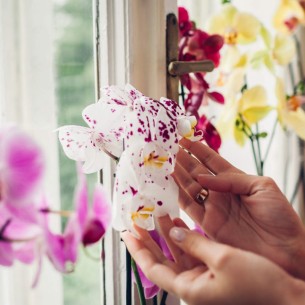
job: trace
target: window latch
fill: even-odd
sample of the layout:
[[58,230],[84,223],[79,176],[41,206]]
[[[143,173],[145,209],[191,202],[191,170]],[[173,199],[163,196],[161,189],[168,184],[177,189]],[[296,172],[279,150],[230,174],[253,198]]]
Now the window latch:
[[166,70],[167,76],[166,74],[167,97],[178,102],[179,96],[179,76],[190,73],[201,72],[210,72],[214,69],[214,65],[213,61],[208,60],[198,61],[178,61],[178,21],[176,15],[172,13],[167,15],[166,30]]

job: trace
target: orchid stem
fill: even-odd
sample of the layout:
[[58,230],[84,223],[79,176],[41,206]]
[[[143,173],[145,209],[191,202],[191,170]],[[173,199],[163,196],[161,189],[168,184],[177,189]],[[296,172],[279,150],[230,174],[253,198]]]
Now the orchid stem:
[[302,80],[304,77],[303,64],[302,59],[301,48],[300,43],[296,35],[294,35],[295,45],[296,43],[297,57],[297,61],[299,74],[299,78]]
[[162,299],[161,300],[160,305],[166,305],[166,302],[168,294],[166,291],[163,291]]
[[271,145],[273,141],[277,125],[278,121],[277,118],[274,123],[271,135],[269,141],[266,151],[264,156],[263,161],[265,163],[270,151]]
[[103,304],[106,304],[107,297],[106,282],[106,269],[105,258],[106,260],[105,253],[105,239],[103,239],[102,242],[101,246],[102,254],[102,269],[103,285]]
[[131,260],[131,256],[129,252],[126,247],[126,305],[132,305],[132,275],[131,277],[132,269],[131,271],[132,265]]
[[158,305],[158,300],[157,295],[153,297],[153,305]]
[[131,256],[131,266],[134,273],[135,278],[137,285],[140,300],[140,304],[142,305],[146,305],[146,300],[144,294],[144,292],[142,284],[138,271],[137,266],[133,258]]
[[255,150],[254,141],[252,137],[250,137],[251,146],[254,160],[256,167],[257,174],[260,175],[260,170],[257,158],[256,152]]
[[290,201],[289,201],[291,205],[292,205],[296,197],[300,184],[304,178],[304,168],[303,164],[300,168],[299,175],[292,194]]
[[242,125],[242,127],[240,129],[249,139],[251,143],[251,145],[254,161],[256,168],[257,174],[260,175],[260,170],[261,166],[258,162],[257,154],[255,149],[254,140],[255,139],[257,139],[253,133],[251,129],[246,123],[243,119],[242,115],[240,113],[239,118],[240,116],[240,122]]
[[288,67],[291,84],[291,87],[294,88],[295,88],[295,81],[293,67],[291,63],[289,63]]
[[63,217],[69,218],[73,213],[73,211],[63,210],[51,210],[49,208],[45,209],[39,210],[44,213],[49,213],[59,215]]
[[94,256],[89,252],[87,247],[84,246],[82,247],[85,254],[88,258],[94,261],[99,262],[100,262],[101,258],[100,257],[96,257]]
[[260,176],[263,176],[264,166],[264,161],[262,159],[261,149],[260,142],[259,127],[257,123],[256,126],[256,138],[255,136],[257,144],[258,158],[260,172],[259,173]]

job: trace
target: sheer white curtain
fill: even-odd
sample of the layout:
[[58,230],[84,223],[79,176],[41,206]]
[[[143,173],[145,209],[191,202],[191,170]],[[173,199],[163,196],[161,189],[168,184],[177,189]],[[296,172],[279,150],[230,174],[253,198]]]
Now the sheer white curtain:
[[[0,123],[15,123],[33,135],[44,151],[47,164],[45,187],[49,199],[52,204],[59,206],[58,170],[57,155],[57,142],[56,135],[52,132],[56,127],[56,120],[55,93],[53,71],[53,37],[52,0],[30,0],[26,1],[20,0],[0,0],[0,106],[1,114]],[[7,305],[62,305],[61,276],[45,261],[38,287],[34,290],[31,286],[37,266],[29,267],[17,263],[13,268],[0,268],[0,304]]]

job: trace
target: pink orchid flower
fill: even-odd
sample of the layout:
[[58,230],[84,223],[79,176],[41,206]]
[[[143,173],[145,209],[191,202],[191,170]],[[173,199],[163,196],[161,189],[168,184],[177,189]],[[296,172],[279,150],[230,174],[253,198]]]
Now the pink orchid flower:
[[203,131],[204,137],[205,142],[206,140],[207,145],[213,149],[214,149],[217,153],[221,145],[221,139],[220,135],[215,127],[208,118],[204,115],[202,115],[198,122],[197,127],[198,129]]
[[179,32],[180,36],[184,36],[188,35],[188,34],[193,27],[193,23],[190,21],[188,11],[183,7],[178,7],[178,16],[179,28]]
[[0,205],[0,265],[9,266],[13,264],[15,259],[16,259],[26,264],[30,264],[34,261],[36,254],[36,246],[35,242],[41,231],[39,227],[36,224],[30,223],[19,218],[14,216],[8,208],[4,205]]
[[78,249],[81,244],[86,247],[99,241],[104,235],[110,223],[111,218],[110,205],[106,197],[105,192],[101,185],[96,186],[94,191],[92,208],[89,210],[89,198],[87,190],[87,186],[85,178],[81,175],[80,179],[80,183],[76,191],[75,203],[76,207],[75,213],[70,218],[63,234],[55,234],[50,231],[46,223],[45,224],[46,253],[56,269],[62,272],[67,272],[71,271],[78,258]]
[[25,204],[33,203],[33,198],[37,195],[37,191],[43,176],[44,170],[44,160],[41,151],[34,141],[28,136],[15,127],[8,127],[1,130],[0,137],[0,202],[14,206],[21,206]]

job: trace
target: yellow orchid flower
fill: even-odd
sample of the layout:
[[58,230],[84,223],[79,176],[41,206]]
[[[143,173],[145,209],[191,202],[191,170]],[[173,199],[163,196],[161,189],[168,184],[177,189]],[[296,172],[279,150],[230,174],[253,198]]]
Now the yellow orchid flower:
[[295,0],[281,0],[279,5],[275,13],[273,20],[274,27],[280,32],[287,34],[291,33],[292,32],[296,29],[299,24],[304,24],[305,22],[305,16],[304,11],[299,1]]
[[231,45],[241,44],[245,44],[253,42],[257,39],[260,29],[261,25],[258,19],[252,15],[248,13],[243,12],[239,12],[232,4],[227,4],[223,6],[221,11],[210,18],[208,22],[207,28],[209,33],[214,34],[219,34],[223,36],[226,44]]
[[[234,138],[238,144],[243,145],[245,144],[247,137],[241,128],[243,128],[242,124],[246,123],[245,124],[250,127],[254,124],[258,122],[268,115],[269,112],[273,109],[268,103],[267,93],[264,87],[258,85],[244,91],[239,99],[232,99],[228,107],[231,107],[230,111],[222,116],[217,127],[221,135],[223,136],[222,131],[227,130],[233,131]],[[228,119],[232,120],[229,124]],[[228,108],[224,110],[225,112]]]
[[226,85],[224,89],[224,94],[226,102],[221,113],[220,114],[216,123],[216,127],[220,134],[222,138],[227,138],[233,135],[234,131],[235,124],[236,118],[238,114],[238,103],[241,90],[244,84],[245,69],[241,68],[238,68],[233,70],[233,71],[226,81]]
[[275,71],[275,64],[284,66],[291,62],[294,57],[295,57],[296,53],[296,47],[293,38],[290,36],[284,35],[278,32],[273,39],[270,37],[264,38],[266,49],[255,52],[250,58],[250,62],[253,68],[257,68],[262,65],[266,66],[273,74]]
[[226,47],[225,45],[223,52],[220,65],[220,69],[225,73],[230,73],[236,68],[242,68],[247,66],[249,60],[247,54],[242,54],[236,45],[227,45]]
[[258,122],[264,118],[272,109],[272,107],[268,105],[268,100],[267,93],[264,87],[258,85],[249,89],[244,91],[241,98],[239,102],[239,106],[238,113],[240,113],[245,121],[249,126]]
[[305,140],[305,112],[302,108],[301,105],[305,103],[305,97],[300,95],[292,96],[287,99],[286,96],[283,82],[279,79],[277,79],[276,84],[276,96],[278,100],[277,110],[278,114],[278,119],[283,128],[289,127],[294,130],[299,137]]

